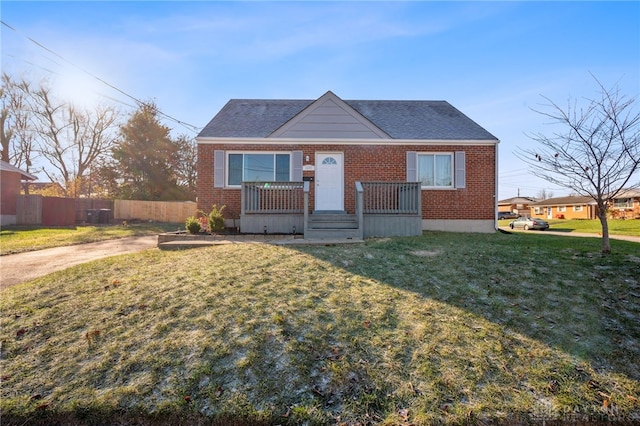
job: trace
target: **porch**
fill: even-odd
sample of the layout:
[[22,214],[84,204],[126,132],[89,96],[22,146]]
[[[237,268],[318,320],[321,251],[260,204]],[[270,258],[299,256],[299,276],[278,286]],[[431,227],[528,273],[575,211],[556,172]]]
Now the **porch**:
[[287,234],[303,234],[305,239],[361,239],[375,237],[405,236],[422,235],[421,189],[419,182],[355,182],[355,210],[352,214],[345,211],[310,211],[310,182],[243,182],[241,192],[240,233]]

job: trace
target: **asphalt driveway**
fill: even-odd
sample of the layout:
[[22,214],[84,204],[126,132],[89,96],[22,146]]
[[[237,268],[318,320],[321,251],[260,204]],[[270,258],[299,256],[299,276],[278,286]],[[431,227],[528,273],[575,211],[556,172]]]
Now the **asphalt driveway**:
[[76,245],[46,249],[10,255],[0,256],[0,291],[10,286],[31,280],[68,267],[106,257],[122,254],[136,252],[152,248],[156,248],[158,239],[157,235],[130,237]]

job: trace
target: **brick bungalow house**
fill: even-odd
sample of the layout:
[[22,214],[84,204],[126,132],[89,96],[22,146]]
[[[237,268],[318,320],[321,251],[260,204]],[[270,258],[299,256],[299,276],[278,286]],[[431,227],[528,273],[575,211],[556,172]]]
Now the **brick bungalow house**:
[[276,100],[232,99],[220,110],[198,135],[198,208],[208,212],[213,204],[226,205],[225,216],[227,225],[239,226],[241,233],[304,233],[305,238],[364,238],[373,236],[418,235],[424,230],[494,232],[496,225],[497,159],[498,139],[486,130],[445,101],[343,100],[329,91],[316,100]]
[[515,197],[498,201],[498,212],[507,212],[514,213],[520,216],[530,216],[530,205],[536,202],[536,200],[532,198],[526,197]]
[[640,219],[640,189],[627,189],[622,191],[613,199],[609,208],[609,212],[612,218],[617,219]]
[[1,191],[0,198],[0,226],[16,224],[18,197],[21,192],[21,181],[26,180],[36,180],[35,176],[16,167],[4,161],[0,161],[0,187]]
[[531,204],[531,217],[545,219],[597,219],[597,203],[593,198],[585,196],[567,196],[565,197],[557,197],[547,199]]

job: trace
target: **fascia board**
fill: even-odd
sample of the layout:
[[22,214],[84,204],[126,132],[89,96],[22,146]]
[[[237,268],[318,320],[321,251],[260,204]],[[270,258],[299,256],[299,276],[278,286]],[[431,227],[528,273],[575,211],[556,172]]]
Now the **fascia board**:
[[224,138],[198,137],[196,140],[198,144],[205,145],[211,144],[254,145],[363,145],[378,145],[382,146],[405,145],[413,146],[436,145],[440,146],[447,145],[492,146],[499,144],[499,140],[495,139],[479,140],[436,140],[396,139],[338,139],[334,138],[328,139],[307,139],[251,138]]

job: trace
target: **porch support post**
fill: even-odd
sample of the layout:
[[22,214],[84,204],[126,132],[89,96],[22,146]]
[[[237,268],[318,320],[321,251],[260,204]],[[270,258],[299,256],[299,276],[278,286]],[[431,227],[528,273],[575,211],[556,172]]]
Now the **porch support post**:
[[304,235],[306,235],[308,230],[308,224],[309,208],[308,210],[309,202],[309,196],[310,186],[308,181],[304,181],[303,189],[304,195],[303,205],[304,223]]
[[361,182],[356,182],[356,212],[358,223],[358,231],[359,239],[363,240],[364,230],[364,217],[363,212],[364,208],[363,201],[363,190],[364,192],[363,186]]
[[245,200],[246,194],[246,186],[244,182],[243,182],[241,186],[241,215],[244,215],[246,211],[246,204]]

